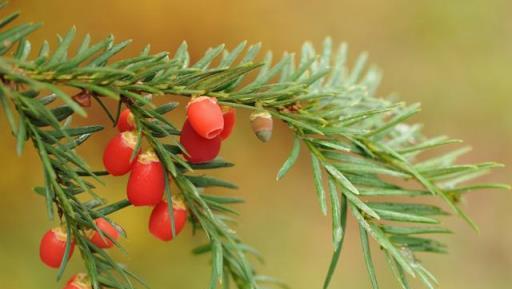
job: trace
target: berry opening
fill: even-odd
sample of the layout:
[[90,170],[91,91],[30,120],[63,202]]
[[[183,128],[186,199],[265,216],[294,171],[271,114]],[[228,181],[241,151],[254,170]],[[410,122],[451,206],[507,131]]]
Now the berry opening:
[[207,138],[210,139],[217,137],[223,130],[222,128],[218,129],[213,130],[207,134]]

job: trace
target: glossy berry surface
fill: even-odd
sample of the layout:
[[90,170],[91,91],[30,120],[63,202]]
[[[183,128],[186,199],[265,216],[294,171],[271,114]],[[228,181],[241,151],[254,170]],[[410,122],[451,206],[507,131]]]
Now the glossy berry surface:
[[135,129],[135,126],[134,117],[130,110],[131,109],[126,108],[120,113],[119,118],[117,125],[117,128],[120,132],[131,131]]
[[[57,227],[45,233],[40,243],[40,258],[43,263],[52,268],[58,268],[61,264],[64,257],[67,239],[67,235],[63,229],[59,227]],[[70,259],[75,247],[74,241],[72,241],[69,256]]]
[[112,138],[105,148],[103,156],[103,163],[105,168],[110,174],[114,176],[118,176],[123,175],[129,172],[131,168],[134,161],[130,160],[134,149],[136,145],[137,139],[136,134],[131,132],[124,132],[119,134]]
[[222,131],[224,127],[224,120],[222,111],[215,98],[205,97],[207,96],[201,96],[190,101],[187,106],[187,117],[191,125],[198,135],[207,139],[212,139],[218,136]]
[[135,206],[153,206],[159,203],[162,199],[165,188],[165,174],[163,166],[154,152],[149,151],[139,156],[132,169],[127,186],[127,196],[129,201]]
[[185,159],[191,163],[203,163],[208,162],[216,158],[220,151],[221,145],[221,140],[220,135],[212,139],[207,139],[203,138],[195,132],[188,120],[186,120],[183,126],[180,137],[180,142],[188,153],[184,155]]
[[97,230],[92,235],[90,239],[92,243],[98,247],[104,249],[113,247],[113,243],[107,236],[116,241],[119,237],[119,233],[114,226],[109,223],[108,221],[103,218],[100,218],[95,220],[96,225],[101,232],[103,233],[104,237],[101,236]]
[[221,139],[224,140],[228,138],[231,134],[235,124],[236,120],[236,111],[232,108],[228,108],[223,112],[224,126],[224,127],[220,135]]
[[[162,201],[156,206],[154,208],[151,214],[149,224],[149,229],[150,233],[159,239],[165,241],[169,241],[173,239],[171,227],[171,221],[168,208],[168,204],[166,201]],[[186,223],[187,219],[187,212],[185,206],[181,202],[173,201],[173,212],[176,236],[182,231]]]
[[86,274],[82,273],[80,273],[71,277],[64,288],[65,289],[91,289],[92,287],[89,279]]

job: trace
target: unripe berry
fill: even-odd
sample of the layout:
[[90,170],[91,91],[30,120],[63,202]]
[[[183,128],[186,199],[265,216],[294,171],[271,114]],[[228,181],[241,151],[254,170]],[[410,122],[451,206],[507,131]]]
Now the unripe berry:
[[92,288],[90,280],[88,276],[84,273],[79,273],[70,278],[70,280],[65,284],[67,285],[63,288],[66,289],[90,289]]
[[75,95],[72,97],[74,101],[78,103],[81,107],[90,107],[91,105],[91,93],[90,93],[87,91],[84,90],[79,93]]
[[165,172],[161,163],[156,154],[152,151],[147,151],[139,156],[132,169],[127,186],[127,196],[129,201],[135,206],[152,206],[158,204],[162,199],[165,188]]
[[273,121],[270,113],[266,111],[259,111],[253,112],[250,116],[250,118],[252,129],[255,134],[260,141],[265,142],[269,141],[272,135]]
[[[169,215],[168,204],[166,201],[162,201],[156,206],[155,206],[151,214],[149,222],[149,232],[159,239],[165,241],[169,241],[173,239],[171,225],[171,220]],[[185,225],[187,220],[187,213],[185,205],[181,201],[177,201],[173,200],[173,212],[176,236],[181,232]]]
[[[45,233],[40,243],[40,258],[43,263],[50,267],[55,268],[59,268],[62,262],[64,257],[67,239],[68,237],[66,232],[61,227],[57,227],[52,229]],[[69,254],[70,259],[72,255],[75,247],[74,241],[72,241]]]
[[[101,236],[98,231],[94,231],[91,236],[90,241],[98,247],[103,249],[108,248],[112,248],[113,244],[112,240],[116,241],[119,237],[119,233],[115,227],[103,218],[99,218],[95,220],[97,228],[102,232],[104,237]],[[111,239],[107,237],[108,235]]]
[[220,150],[221,144],[221,140],[220,135],[212,139],[206,139],[197,134],[187,119],[184,124],[180,136],[180,142],[186,150],[185,159],[191,163],[203,163],[208,162],[214,159],[218,154]]
[[135,124],[134,117],[130,110],[131,109],[126,108],[120,113],[117,125],[117,128],[120,132],[131,131],[135,129]]
[[202,137],[208,139],[212,139],[218,136],[222,132],[224,125],[224,121],[222,111],[215,98],[204,96],[203,96],[192,99],[187,106],[187,116],[193,129]]
[[236,114],[234,109],[230,107],[226,107],[223,112],[224,125],[224,129],[222,131],[220,135],[221,139],[223,140],[227,139],[230,135],[234,127],[236,119]]
[[135,133],[131,132],[124,132],[119,134],[112,138],[105,149],[103,157],[103,161],[105,168],[110,174],[114,176],[118,176],[123,175],[130,171],[133,163],[131,159],[132,154],[137,142],[137,137]]

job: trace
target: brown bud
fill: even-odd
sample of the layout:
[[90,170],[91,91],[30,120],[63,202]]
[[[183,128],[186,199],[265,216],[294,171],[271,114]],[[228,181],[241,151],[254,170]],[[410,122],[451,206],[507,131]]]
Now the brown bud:
[[81,107],[90,107],[91,105],[91,94],[87,91],[84,90],[79,93],[75,95],[72,97],[74,101],[78,103]]
[[263,142],[268,142],[272,136],[273,122],[272,117],[270,113],[266,111],[256,111],[251,114],[250,117],[251,124],[253,131],[259,140]]
[[142,96],[147,100],[151,101],[153,98],[153,94],[148,93],[144,93]]

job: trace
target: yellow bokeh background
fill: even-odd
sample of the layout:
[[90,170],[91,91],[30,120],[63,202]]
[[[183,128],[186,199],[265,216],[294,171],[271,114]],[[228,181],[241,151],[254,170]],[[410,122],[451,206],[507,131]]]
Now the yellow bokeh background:
[[[45,26],[31,37],[35,48],[45,39],[51,39],[54,47],[56,33],[64,34],[70,26],[76,25],[81,36],[88,31],[96,41],[112,32],[118,41],[130,38],[135,40],[123,55],[133,55],[149,42],[153,51],[174,51],[182,40],[188,41],[193,59],[197,59],[209,47],[223,42],[232,47],[243,39],[253,43],[261,41],[265,50],[273,50],[278,55],[285,51],[297,51],[305,39],[319,44],[328,34],[336,41],[347,41],[350,45],[352,61],[360,51],[369,50],[371,62],[379,65],[385,76],[379,92],[384,96],[396,91],[404,101],[423,103],[423,112],[413,120],[424,123],[427,134],[445,134],[466,140],[475,150],[463,160],[475,162],[494,160],[510,165],[512,158],[509,149],[512,145],[512,84],[511,78],[512,56],[512,2],[504,0],[358,1],[321,0],[317,1],[268,0],[226,1],[117,0],[105,1],[26,0],[12,2],[4,12],[22,10],[22,21],[44,22]],[[271,143],[261,144],[251,134],[245,113],[240,113],[238,125],[233,136],[223,147],[222,157],[237,163],[236,167],[214,173],[239,184],[240,191],[216,191],[227,195],[242,195],[248,203],[237,207],[241,211],[240,224],[236,228],[244,240],[260,250],[266,257],[266,264],[257,266],[260,272],[278,277],[296,289],[320,288],[330,259],[330,219],[321,215],[314,193],[308,159],[304,156],[284,180],[275,183],[275,174],[291,147],[290,134],[283,125],[278,125]],[[41,265],[38,258],[39,237],[53,224],[47,220],[43,199],[32,192],[32,188],[42,183],[41,165],[29,143],[23,157],[16,156],[14,142],[2,113],[0,119],[0,195],[0,287],[14,289],[61,288],[63,283],[55,284],[55,272]],[[463,206],[481,227],[479,235],[455,217],[444,222],[458,234],[442,237],[450,247],[450,254],[441,256],[425,255],[421,259],[439,278],[442,289],[510,288],[512,267],[511,193],[503,191],[483,191],[468,195]],[[205,240],[200,236],[192,236],[190,229],[172,243],[162,243],[150,237],[146,228],[149,209],[131,208],[111,216],[128,231],[128,240],[122,241],[129,252],[128,256],[114,250],[113,254],[142,276],[154,289],[175,288],[206,288],[209,276],[209,258],[192,256],[190,250]],[[331,288],[370,288],[369,281],[362,261],[357,231],[350,220],[345,247]],[[80,151],[94,168],[101,168],[101,149],[115,131],[109,128],[91,139]],[[126,178],[107,178],[108,187],[98,189],[111,202],[123,197]],[[381,288],[398,288],[378,250],[374,248]],[[88,119],[76,120],[80,123],[108,122],[95,105]],[[83,269],[78,253],[71,262],[64,279]],[[498,171],[487,180],[510,182],[510,167]],[[180,109],[170,117],[179,123],[184,117]]]

